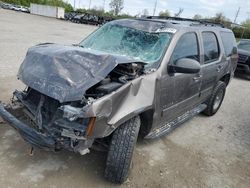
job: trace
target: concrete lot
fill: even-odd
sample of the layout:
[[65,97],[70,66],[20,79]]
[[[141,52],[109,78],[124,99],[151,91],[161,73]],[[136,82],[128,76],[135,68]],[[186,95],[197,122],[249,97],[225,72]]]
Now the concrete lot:
[[[247,188],[250,184],[250,81],[236,78],[231,83],[227,90],[225,100],[220,110],[215,116],[210,118],[200,115],[189,121],[169,135],[160,139],[152,141],[139,141],[136,149],[133,168],[128,181],[119,187],[221,187]],[[0,122],[0,187],[16,187],[20,188],[35,187],[50,187],[54,188],[73,187],[118,187],[106,181],[103,177],[105,162],[105,153],[93,152],[85,156],[68,152],[51,153],[35,149],[34,157],[28,154],[30,146],[22,140],[18,134],[4,122]],[[69,43],[77,43],[96,28],[91,26],[79,25],[58,20],[0,9],[0,100],[7,102],[11,96],[12,91],[17,88],[23,88],[22,84],[16,80],[16,74],[28,48],[33,45],[44,42]]]

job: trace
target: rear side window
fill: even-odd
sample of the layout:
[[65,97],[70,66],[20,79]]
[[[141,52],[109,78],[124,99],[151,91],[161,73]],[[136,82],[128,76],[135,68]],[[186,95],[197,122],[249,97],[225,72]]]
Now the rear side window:
[[218,59],[219,57],[219,50],[218,41],[216,35],[212,32],[203,32],[202,34],[204,50],[204,59],[205,63],[209,63],[214,61]]
[[237,46],[235,38],[233,33],[229,32],[221,32],[221,36],[223,44],[225,51],[225,53],[227,57],[232,55],[233,49],[233,48]]
[[171,60],[171,61],[174,65],[179,59],[184,58],[188,58],[193,59],[197,61],[199,61],[199,55],[198,44],[197,35],[194,33],[187,33],[183,35],[182,35],[177,44],[172,55]]

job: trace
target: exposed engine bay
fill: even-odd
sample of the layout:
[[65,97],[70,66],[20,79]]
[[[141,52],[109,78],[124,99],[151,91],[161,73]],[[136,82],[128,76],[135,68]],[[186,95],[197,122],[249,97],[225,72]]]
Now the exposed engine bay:
[[103,80],[99,83],[87,90],[85,96],[84,96],[86,99],[90,97],[94,99],[96,99],[108,94],[116,90],[128,82],[138,77],[143,74],[143,64],[137,63],[131,63],[127,64],[120,64]]
[[117,90],[125,84],[143,74],[144,65],[140,63],[129,63],[127,64],[120,64],[111,71],[104,80],[101,81],[87,90],[83,96],[81,101],[76,101],[60,103],[58,100],[43,94],[29,87],[27,87],[23,92],[15,91],[12,101],[11,111],[16,114],[18,114],[19,119],[33,128],[40,133],[45,135],[50,138],[52,143],[38,143],[32,143],[44,149],[51,149],[50,144],[55,146],[54,150],[67,149],[84,154],[88,152],[87,146],[91,145],[94,140],[87,139],[92,130],[89,127],[95,119],[91,118],[83,118],[79,115],[82,108],[96,100]]

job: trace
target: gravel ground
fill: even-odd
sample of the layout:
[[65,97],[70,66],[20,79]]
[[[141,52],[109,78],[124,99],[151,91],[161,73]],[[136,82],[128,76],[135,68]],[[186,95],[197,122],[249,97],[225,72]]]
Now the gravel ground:
[[[235,78],[227,89],[225,100],[219,112],[214,116],[210,118],[200,115],[187,122],[172,133],[160,139],[149,141],[138,141],[133,164],[133,168],[128,181],[119,187],[219,187],[233,187],[238,188],[249,187],[250,181],[250,111],[250,84],[247,80]],[[30,146],[22,140],[18,134],[9,126],[0,120],[0,187],[17,187],[21,188],[36,187],[50,187],[54,188],[73,187],[118,187],[106,181],[103,177],[105,162],[105,154],[100,152],[92,152],[85,156],[64,151],[57,153],[35,150],[33,157],[29,155]],[[0,9],[0,100],[7,102],[11,96],[13,89],[25,87],[16,79],[16,74],[28,48],[36,44],[46,42],[64,43],[68,44],[77,43],[96,28],[91,26],[74,24],[59,20]]]

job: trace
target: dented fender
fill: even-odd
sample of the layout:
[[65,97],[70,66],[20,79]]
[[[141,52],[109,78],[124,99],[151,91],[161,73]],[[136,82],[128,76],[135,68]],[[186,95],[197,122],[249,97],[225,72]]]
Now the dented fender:
[[150,74],[144,75],[138,78],[131,81],[112,93],[101,98],[86,106],[82,108],[84,118],[91,117],[96,117],[97,119],[96,124],[94,130],[93,137],[104,137],[110,135],[113,131],[115,129],[120,125],[129,119],[135,116],[140,114],[146,110],[154,108],[155,89],[157,73],[155,72]]

